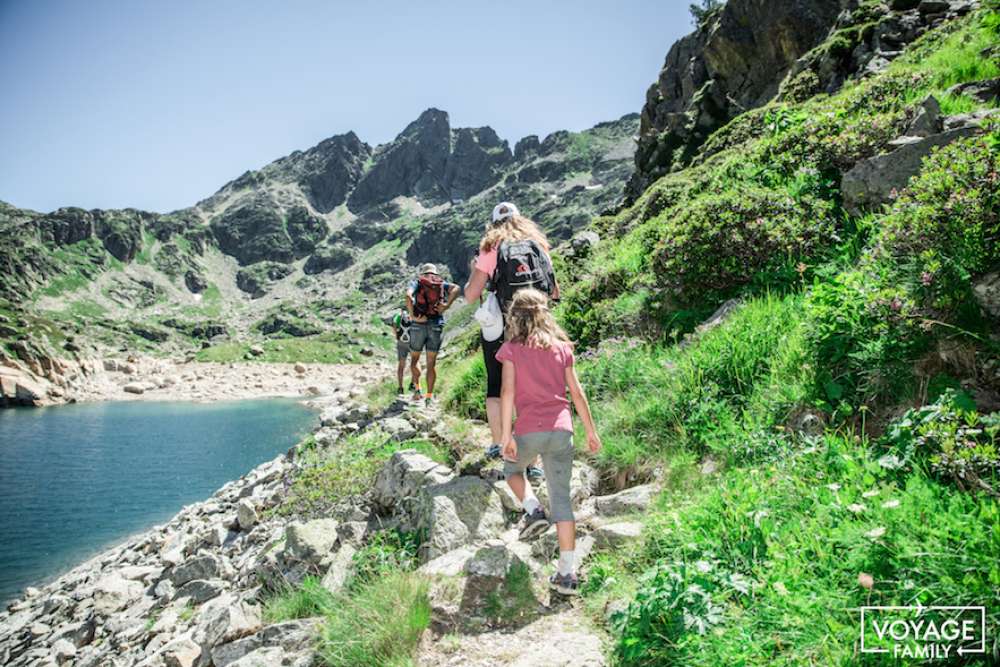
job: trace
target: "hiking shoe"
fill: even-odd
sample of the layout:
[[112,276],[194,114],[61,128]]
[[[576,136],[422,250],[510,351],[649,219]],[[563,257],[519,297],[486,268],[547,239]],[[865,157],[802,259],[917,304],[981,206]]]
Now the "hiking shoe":
[[550,524],[543,508],[538,507],[530,515],[526,513],[523,520],[523,524],[519,532],[519,538],[522,540],[529,540],[535,538],[548,529]]
[[537,466],[533,465],[529,465],[526,469],[526,477],[530,480],[539,480],[544,479],[544,473],[542,469]]
[[501,459],[501,444],[492,444],[487,448],[486,453],[486,457],[489,459]]
[[432,407],[436,406],[436,399],[432,396],[427,396],[424,398],[425,406],[426,407]]
[[570,596],[574,596],[579,595],[579,581],[577,576],[572,574],[566,575],[562,575],[557,572],[549,577],[549,582],[550,588],[563,595]]
[[399,386],[397,389],[397,395],[402,395],[406,392],[405,391],[403,386]]

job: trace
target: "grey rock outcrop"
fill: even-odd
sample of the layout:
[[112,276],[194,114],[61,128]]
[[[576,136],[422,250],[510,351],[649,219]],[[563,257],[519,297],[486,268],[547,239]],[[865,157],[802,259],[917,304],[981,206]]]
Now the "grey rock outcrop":
[[686,163],[711,133],[742,112],[760,106],[774,97],[784,76],[801,56],[822,41],[847,3],[843,0],[776,0],[769,2],[750,0],[730,0],[694,32],[679,40],[670,48],[657,82],[649,88],[642,112],[638,147],[635,154],[636,172],[626,188],[628,197],[636,197],[653,181],[679,163]]
[[923,159],[929,155],[934,148],[944,146],[958,139],[974,135],[981,130],[975,126],[966,126],[923,137],[902,137],[893,142],[894,150],[859,162],[842,176],[841,185],[845,208],[855,216],[865,209],[872,209],[893,199],[893,193],[904,188],[912,177],[919,172]]

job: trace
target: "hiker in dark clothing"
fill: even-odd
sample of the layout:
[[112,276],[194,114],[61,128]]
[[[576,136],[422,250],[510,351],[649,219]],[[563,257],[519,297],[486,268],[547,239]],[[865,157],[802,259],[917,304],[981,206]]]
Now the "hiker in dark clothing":
[[[410,339],[410,327],[412,323],[405,306],[391,318],[390,322],[396,339],[397,363],[397,378],[398,384],[397,393],[401,395],[404,391],[404,378],[407,360],[410,355],[409,343]],[[419,384],[414,385],[411,379],[410,391],[419,391]]]
[[[409,349],[415,401],[423,398],[429,405],[433,400],[433,394],[436,377],[436,358],[440,349],[444,323],[444,312],[453,304],[459,293],[458,286],[443,280],[434,264],[426,262],[419,267],[419,277],[409,284],[406,295],[407,310],[411,320]],[[426,391],[421,397],[420,390],[420,370],[419,365],[420,355],[426,349],[427,378]]]
[[[465,300],[470,303],[491,292],[497,300],[502,320],[515,291],[527,287],[538,289],[553,299],[558,299],[559,291],[549,255],[550,246],[544,234],[533,221],[521,215],[514,203],[502,202],[495,207],[478,250],[477,256],[472,263],[469,280],[464,289]],[[487,375],[486,412],[493,442],[486,452],[492,458],[500,458],[502,429],[500,412],[501,378],[502,365],[496,358],[496,353],[504,342],[503,323],[490,325],[484,324],[481,339]],[[541,473],[533,465],[528,471],[530,477],[537,477]]]

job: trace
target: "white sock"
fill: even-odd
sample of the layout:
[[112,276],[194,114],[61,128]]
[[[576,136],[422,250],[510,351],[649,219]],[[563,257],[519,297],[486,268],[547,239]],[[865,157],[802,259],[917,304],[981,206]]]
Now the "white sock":
[[558,574],[564,576],[572,574],[574,569],[575,551],[573,550],[569,550],[567,551],[560,551],[560,554],[557,568]]
[[536,497],[528,491],[526,494],[522,502],[523,509],[529,515],[533,513],[536,509],[540,507],[540,503]]

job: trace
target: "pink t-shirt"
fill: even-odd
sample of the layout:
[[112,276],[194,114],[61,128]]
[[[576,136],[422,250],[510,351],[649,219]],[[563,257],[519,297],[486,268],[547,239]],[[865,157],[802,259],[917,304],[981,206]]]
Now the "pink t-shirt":
[[514,431],[515,435],[546,431],[573,431],[570,403],[566,396],[565,370],[575,364],[571,345],[561,344],[547,350],[525,346],[519,343],[505,342],[496,353],[496,359],[501,362],[510,361],[514,363],[516,380],[514,401],[517,415]]
[[475,268],[485,273],[485,274],[491,278],[496,268],[497,260],[497,251],[495,247],[488,251],[480,251],[476,259]]

